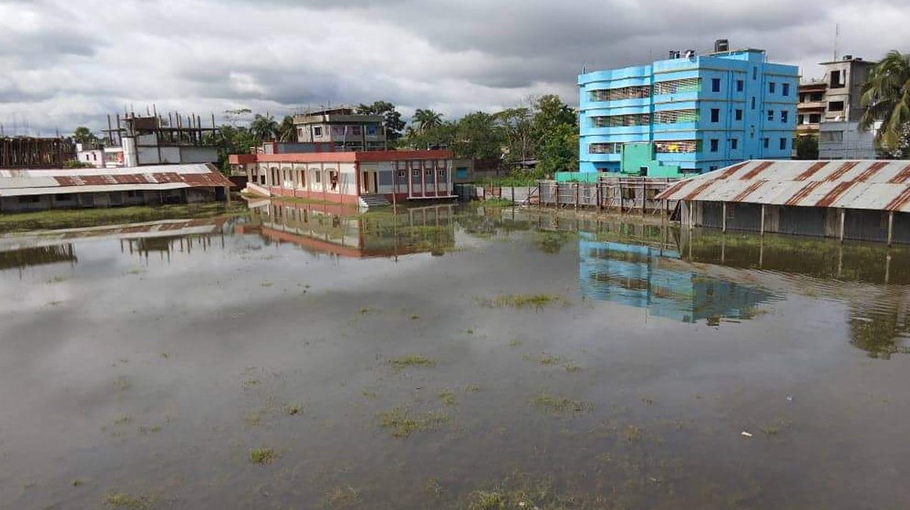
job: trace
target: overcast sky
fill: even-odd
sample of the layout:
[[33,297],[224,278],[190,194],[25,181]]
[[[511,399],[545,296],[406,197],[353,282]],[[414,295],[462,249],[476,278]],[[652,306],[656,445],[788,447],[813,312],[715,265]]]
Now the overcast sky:
[[132,105],[138,111],[153,103],[161,110],[193,111],[206,118],[213,111],[220,123],[224,110],[245,107],[282,116],[306,105],[392,101],[408,116],[417,108],[432,108],[452,119],[473,110],[491,111],[514,105],[530,94],[559,93],[568,104],[577,104],[575,84],[579,71],[641,64],[666,56],[668,48],[709,50],[716,38],[730,38],[732,46],[766,48],[772,61],[800,65],[804,77],[821,74],[815,63],[833,58],[836,22],[840,24],[839,51],[874,60],[892,47],[910,52],[910,0],[739,0],[195,0],[0,0],[0,119],[8,135],[28,122],[33,134],[69,133],[79,124],[101,129],[105,115]]

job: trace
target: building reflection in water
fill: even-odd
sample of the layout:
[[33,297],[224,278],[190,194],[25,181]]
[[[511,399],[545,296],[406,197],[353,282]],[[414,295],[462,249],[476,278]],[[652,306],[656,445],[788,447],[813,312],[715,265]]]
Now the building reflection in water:
[[420,207],[398,208],[395,212],[387,211],[360,214],[358,210],[334,204],[315,204],[273,200],[265,204],[251,209],[250,222],[238,227],[237,233],[257,233],[269,241],[294,244],[309,252],[356,258],[377,257],[393,257],[416,253],[430,253],[434,255],[441,255],[455,247],[455,208],[451,204]]
[[616,242],[597,241],[597,234],[581,232],[579,243],[579,278],[581,291],[585,297],[648,309],[652,315],[688,322],[706,321],[710,324],[717,324],[721,318],[738,319],[749,319],[755,316],[758,305],[773,299],[774,295],[766,290],[714,278],[688,270],[679,261],[681,253],[666,246],[653,246]]

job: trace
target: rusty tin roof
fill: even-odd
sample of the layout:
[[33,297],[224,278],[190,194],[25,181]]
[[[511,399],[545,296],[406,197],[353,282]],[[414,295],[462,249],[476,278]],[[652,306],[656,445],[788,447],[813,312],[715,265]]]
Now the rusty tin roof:
[[202,187],[219,187],[232,186],[231,182],[210,164],[185,164],[183,165],[166,165],[123,168],[56,169],[34,170],[0,170],[0,196],[20,196],[63,193],[74,193],[143,190],[159,190]]
[[910,161],[887,160],[833,161],[780,161],[752,160],[682,181],[661,193],[657,198],[670,200],[732,202],[809,207],[822,207],[910,212]]

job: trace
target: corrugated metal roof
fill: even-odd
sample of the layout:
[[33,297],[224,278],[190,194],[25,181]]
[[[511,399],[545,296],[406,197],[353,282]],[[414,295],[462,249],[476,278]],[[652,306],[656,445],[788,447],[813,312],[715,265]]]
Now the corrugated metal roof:
[[217,187],[232,186],[232,183],[210,164],[188,164],[184,165],[164,165],[123,168],[60,169],[30,170],[0,170],[0,196],[17,196],[38,195],[54,193],[78,193],[141,190],[164,190],[197,187]]
[[778,161],[755,160],[741,163],[680,182],[661,193],[659,199],[694,201],[734,202],[811,207],[825,207],[910,212],[910,162],[893,160],[831,161]]

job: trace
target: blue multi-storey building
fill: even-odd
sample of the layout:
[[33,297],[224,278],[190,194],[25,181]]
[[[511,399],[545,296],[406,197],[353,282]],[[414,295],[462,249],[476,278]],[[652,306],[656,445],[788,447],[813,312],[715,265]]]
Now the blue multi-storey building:
[[763,50],[748,49],[737,51],[720,51],[705,55],[675,52],[669,60],[658,61],[646,66],[586,73],[579,76],[580,100],[580,172],[621,172],[625,174],[661,177],[703,173],[749,159],[790,159],[795,128],[798,93],[798,67],[769,63]]

